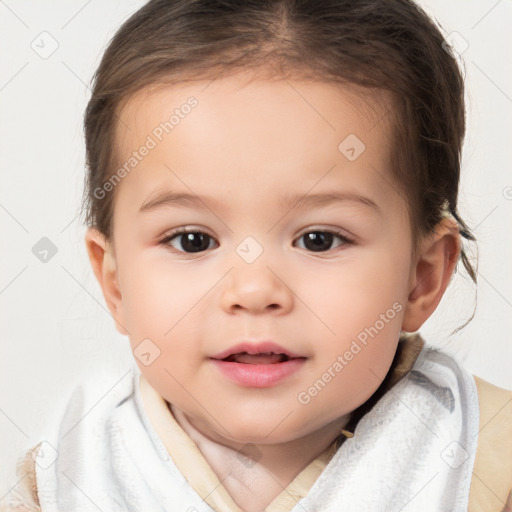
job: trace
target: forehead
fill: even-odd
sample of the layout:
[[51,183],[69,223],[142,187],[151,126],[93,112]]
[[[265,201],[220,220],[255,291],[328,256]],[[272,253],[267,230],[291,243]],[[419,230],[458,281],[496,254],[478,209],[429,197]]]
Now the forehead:
[[[323,82],[282,80],[248,80],[246,75],[240,74],[217,80],[190,82],[141,90],[128,101],[120,111],[115,150],[119,167],[131,162],[127,175],[117,187],[116,194],[122,193],[129,204],[141,203],[151,193],[169,186],[193,193],[217,196],[219,200],[228,199],[230,190],[236,190],[237,196],[249,199],[258,191],[267,194],[292,187],[305,191],[316,183],[328,187],[343,184],[349,188],[357,183],[376,190],[382,186],[382,175],[388,172],[390,145],[389,101],[383,94],[364,93],[355,87]],[[362,154],[352,161],[354,151]],[[141,151],[144,146],[151,149]],[[138,154],[134,162],[134,152]]]

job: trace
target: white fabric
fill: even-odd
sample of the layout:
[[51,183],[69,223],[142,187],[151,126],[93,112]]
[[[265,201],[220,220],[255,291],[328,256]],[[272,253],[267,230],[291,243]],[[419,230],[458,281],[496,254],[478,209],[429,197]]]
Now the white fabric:
[[[406,512],[411,511],[466,512],[478,437],[479,415],[477,388],[472,375],[448,355],[424,346],[410,373],[387,392],[368,414],[359,421],[354,437],[344,442],[306,496],[295,505],[291,512]],[[212,508],[206,504],[182,476],[155,432],[144,410],[139,387],[139,368],[135,365],[118,383],[89,379],[76,388],[60,419],[60,431],[49,432],[44,440],[57,449],[58,457],[50,466],[52,451],[47,444],[44,457],[35,465],[42,512],[99,512],[158,512],[162,511],[212,512]]]

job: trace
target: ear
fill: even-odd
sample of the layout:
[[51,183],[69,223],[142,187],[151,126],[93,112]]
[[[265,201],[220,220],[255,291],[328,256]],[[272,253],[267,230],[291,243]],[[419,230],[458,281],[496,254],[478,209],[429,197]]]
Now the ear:
[[402,330],[408,332],[417,331],[436,309],[449,283],[460,255],[461,247],[461,241],[458,226],[453,218],[447,216],[436,227],[433,234],[425,238],[421,244],[416,263],[412,270],[409,292],[402,324]]
[[85,237],[86,247],[93,271],[100,285],[108,308],[115,321],[117,330],[124,335],[128,335],[128,332],[124,326],[124,322],[122,304],[122,297],[118,282],[117,273],[117,266],[114,253],[113,246],[105,237],[101,232],[94,228],[88,228]]

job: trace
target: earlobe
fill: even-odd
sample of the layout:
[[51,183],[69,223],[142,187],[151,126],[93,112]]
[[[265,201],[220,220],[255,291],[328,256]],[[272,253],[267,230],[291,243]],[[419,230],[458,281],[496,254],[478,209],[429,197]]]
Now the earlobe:
[[450,218],[445,218],[439,224],[432,235],[426,238],[423,243],[414,269],[404,314],[402,326],[402,330],[408,332],[416,332],[436,309],[449,283],[460,255],[461,246],[459,230],[456,222]]
[[94,228],[88,228],[85,236],[85,240],[88,256],[94,273],[103,293],[108,308],[116,323],[117,330],[122,334],[127,335],[128,333],[124,325],[122,305],[122,297],[117,276],[117,267],[112,245],[101,232]]

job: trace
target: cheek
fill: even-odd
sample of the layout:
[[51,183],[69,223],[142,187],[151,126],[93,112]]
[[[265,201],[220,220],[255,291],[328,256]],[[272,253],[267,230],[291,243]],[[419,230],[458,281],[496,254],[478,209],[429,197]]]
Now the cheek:
[[407,296],[407,271],[409,263],[400,253],[396,254],[391,250],[373,249],[354,251],[354,257],[348,258],[335,267],[316,274],[314,279],[308,279],[301,284],[300,292],[308,306],[326,324],[325,333],[337,336],[350,337],[356,336],[360,331],[376,322],[382,314],[388,313],[386,326],[390,323],[395,325],[401,322],[400,310],[404,309]]
[[[190,280],[188,274],[167,264],[153,262],[150,264],[134,261],[132,266],[125,267],[125,274],[123,296],[123,309],[128,330],[131,348],[141,370],[154,388],[167,398],[178,396],[184,391],[181,383],[188,382],[202,356],[197,340],[198,321],[197,316],[199,300],[212,285],[199,279]],[[150,364],[145,365],[141,355],[149,351],[151,359]]]
[[[384,251],[377,255],[364,255],[342,268],[329,282],[325,281],[323,287],[326,292],[322,295],[317,288],[311,288],[309,295],[314,297],[314,310],[323,323],[318,322],[319,344],[324,349],[316,353],[320,368],[324,371],[330,370],[337,375],[329,392],[325,393],[322,399],[326,404],[331,400],[336,400],[349,410],[356,408],[373,394],[387,374],[395,353],[401,328],[406,296],[405,278],[399,268],[405,268],[409,262]],[[313,382],[322,375],[311,375],[309,379]]]
[[[391,365],[396,349],[397,341],[389,340],[385,343],[374,338],[371,345],[364,346],[360,344],[359,352],[354,354],[352,360],[338,363],[344,367],[337,375],[334,369],[330,372],[336,375],[314,399],[319,401],[314,405],[319,414],[324,414],[323,422],[329,422],[356,409],[370,398],[380,386]],[[323,374],[317,377],[310,385],[316,386],[320,377],[322,381],[329,378],[326,367]]]
[[142,258],[138,259],[132,258],[125,261],[122,292],[123,298],[123,308],[128,328],[131,331],[151,333],[156,336],[162,338],[170,331],[166,338],[170,337],[172,333],[179,325],[180,320],[188,315],[201,298],[204,297],[215,281],[215,275],[203,276],[204,279],[198,278],[198,273],[194,271],[192,266],[171,264],[165,257],[146,261]]

